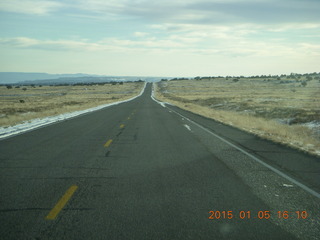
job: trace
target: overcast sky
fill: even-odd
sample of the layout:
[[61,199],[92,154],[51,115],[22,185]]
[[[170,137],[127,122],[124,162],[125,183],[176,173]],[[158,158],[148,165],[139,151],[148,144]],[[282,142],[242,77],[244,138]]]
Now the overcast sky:
[[0,0],[0,71],[64,73],[81,73],[113,75],[186,77],[228,75],[249,75],[320,72],[320,0],[86,0]]

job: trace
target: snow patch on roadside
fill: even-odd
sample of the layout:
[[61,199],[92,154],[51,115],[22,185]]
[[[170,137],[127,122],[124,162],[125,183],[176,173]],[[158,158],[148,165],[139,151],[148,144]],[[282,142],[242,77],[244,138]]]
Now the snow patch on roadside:
[[142,90],[139,95],[136,96],[126,100],[100,105],[99,106],[84,110],[67,113],[62,114],[54,116],[51,116],[43,118],[39,118],[28,121],[26,121],[20,124],[12,126],[6,127],[0,127],[0,139],[6,138],[12,136],[19,134],[38,128],[51,124],[62,121],[79,116],[80,115],[90,113],[108,107],[120,104],[121,103],[128,102],[142,95],[146,87],[146,82]]
[[154,88],[154,84],[156,83],[153,83],[152,88],[152,92],[151,97],[152,99],[163,107],[167,107],[165,106],[166,104],[168,105],[175,106],[173,104],[166,102],[162,102],[156,99],[154,95],[154,90],[155,92]]
[[310,129],[317,135],[320,137],[320,121],[313,121],[311,122],[310,122],[302,124],[301,125],[306,127]]

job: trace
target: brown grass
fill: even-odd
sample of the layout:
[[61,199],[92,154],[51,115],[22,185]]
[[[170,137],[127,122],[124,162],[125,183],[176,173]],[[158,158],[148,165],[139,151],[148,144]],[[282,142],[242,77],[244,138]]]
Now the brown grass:
[[[308,83],[307,87],[301,87],[301,82],[296,82],[281,84],[277,81],[265,80],[267,81],[244,78],[238,82],[228,81],[226,79],[204,80],[199,81],[193,80],[186,80],[163,82],[157,84],[156,97],[160,100],[169,102],[181,108],[216,120],[236,127],[268,139],[288,145],[313,154],[320,155],[320,138],[319,134],[301,124],[313,121],[320,120],[320,92],[319,90],[320,84],[314,80]],[[290,124],[283,124],[285,121]]]
[[[144,83],[137,83],[125,83],[122,85],[115,85],[107,84],[103,85],[81,86],[52,86],[34,87],[28,86],[17,88],[8,89],[4,86],[0,86],[0,126],[10,126],[33,119],[62,114],[63,113],[87,109],[93,107],[100,105],[123,100],[128,99],[139,94]],[[27,88],[27,90],[23,90],[23,88]]]

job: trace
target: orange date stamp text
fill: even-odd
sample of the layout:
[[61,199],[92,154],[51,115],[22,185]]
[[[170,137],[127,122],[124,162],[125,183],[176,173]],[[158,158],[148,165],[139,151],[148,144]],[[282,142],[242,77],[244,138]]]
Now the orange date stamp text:
[[272,212],[267,210],[262,210],[260,211],[211,211],[207,212],[209,213],[208,219],[212,220],[227,219],[268,219],[272,217],[275,217],[281,219],[307,219],[308,215],[307,211],[276,211]]

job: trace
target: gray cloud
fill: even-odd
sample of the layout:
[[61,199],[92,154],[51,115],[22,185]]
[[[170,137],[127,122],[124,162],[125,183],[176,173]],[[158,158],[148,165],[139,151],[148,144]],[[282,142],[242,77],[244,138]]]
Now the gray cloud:
[[0,11],[26,14],[39,15],[45,15],[51,12],[57,11],[58,10],[62,8],[63,4],[60,3],[56,1],[48,0],[1,0],[0,3]]
[[112,14],[124,17],[132,17],[153,23],[173,23],[196,24],[210,24],[233,23],[247,23],[270,24],[295,22],[300,23],[320,22],[319,13],[320,5],[320,1],[316,0],[306,0],[302,1],[294,0],[255,0],[247,0],[219,1],[221,0],[203,1],[192,0],[186,1],[148,1],[130,0],[132,1],[121,0],[114,2],[113,1],[106,3],[100,0],[95,0],[85,9],[98,12],[101,14]]
[[[320,5],[320,1],[315,1],[311,0],[307,1],[288,1],[260,1],[252,2],[248,1],[244,2],[221,2],[217,3],[211,2],[206,2],[196,3],[189,6],[190,8],[205,14],[205,16],[211,16],[211,18],[207,18],[208,22],[223,21],[246,23],[257,23],[262,24],[279,23],[302,22],[320,22],[319,13]],[[217,12],[221,14],[216,17],[215,14]]]

